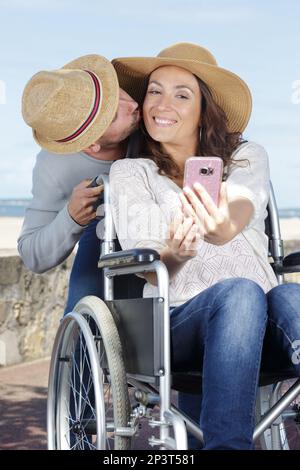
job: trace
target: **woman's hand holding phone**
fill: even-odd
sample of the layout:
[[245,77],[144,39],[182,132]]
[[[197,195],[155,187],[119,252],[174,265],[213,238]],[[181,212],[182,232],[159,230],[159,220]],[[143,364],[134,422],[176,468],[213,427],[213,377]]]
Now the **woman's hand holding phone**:
[[209,243],[217,245],[222,245],[229,241],[233,238],[235,231],[230,216],[227,193],[226,183],[222,182],[220,190],[219,205],[217,206],[210,195],[200,183],[193,183],[193,190],[188,187],[184,187],[180,197],[182,204],[184,213],[186,217],[192,217],[195,223],[198,227],[199,232],[202,238]]
[[206,156],[204,157],[191,157],[186,160],[185,164],[184,185],[183,191],[180,195],[185,215],[193,218],[203,239],[208,242],[217,245],[222,245],[234,237],[234,229],[230,217],[226,187],[226,183],[222,183],[223,167],[223,162],[221,158],[213,156]]

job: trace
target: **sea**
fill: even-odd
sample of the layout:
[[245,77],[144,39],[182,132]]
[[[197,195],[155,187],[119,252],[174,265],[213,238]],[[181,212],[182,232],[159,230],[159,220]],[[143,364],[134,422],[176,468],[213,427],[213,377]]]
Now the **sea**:
[[[26,208],[30,205],[30,199],[0,199],[0,217],[24,217]],[[300,218],[300,208],[279,208],[279,214],[280,218]]]
[[0,199],[0,217],[24,217],[26,208],[29,206],[30,200],[31,199]]

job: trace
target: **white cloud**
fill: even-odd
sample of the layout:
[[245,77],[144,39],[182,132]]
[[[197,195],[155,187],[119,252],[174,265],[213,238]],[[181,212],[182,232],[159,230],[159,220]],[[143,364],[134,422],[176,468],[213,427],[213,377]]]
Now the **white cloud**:
[[294,80],[292,84],[292,90],[291,100],[292,104],[300,104],[300,80]]
[[2,104],[6,104],[6,85],[5,81],[1,80],[0,81],[0,105]]

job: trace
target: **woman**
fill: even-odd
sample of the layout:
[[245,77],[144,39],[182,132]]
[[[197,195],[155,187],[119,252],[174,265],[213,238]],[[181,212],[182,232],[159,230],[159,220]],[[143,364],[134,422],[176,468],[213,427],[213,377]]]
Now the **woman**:
[[[135,58],[115,59],[114,64],[121,84],[147,80],[147,89],[143,105],[144,133],[143,158],[114,162],[110,174],[113,215],[122,249],[145,247],[156,249],[169,270],[170,286],[172,357],[172,370],[201,370],[203,374],[202,403],[194,404],[189,413],[195,416],[201,409],[200,424],[204,434],[205,449],[253,449],[254,412],[263,341],[269,314],[269,325],[282,352],[291,357],[293,340],[300,337],[300,287],[296,285],[277,286],[276,278],[268,262],[264,222],[269,194],[269,175],[267,155],[263,148],[256,144],[244,141],[241,134],[247,124],[251,110],[251,97],[247,86],[239,77],[217,66],[215,59],[205,48],[191,44],[181,43],[166,49],[155,58]],[[183,173],[185,161],[193,155],[199,156],[210,155],[222,157],[224,165],[224,181],[221,187],[220,201],[218,208],[202,186],[195,186],[193,191],[183,187]],[[144,297],[156,296],[156,282],[155,273],[145,275]],[[180,404],[184,410],[192,407],[184,394]],[[283,305],[286,295],[293,297],[288,309]]]

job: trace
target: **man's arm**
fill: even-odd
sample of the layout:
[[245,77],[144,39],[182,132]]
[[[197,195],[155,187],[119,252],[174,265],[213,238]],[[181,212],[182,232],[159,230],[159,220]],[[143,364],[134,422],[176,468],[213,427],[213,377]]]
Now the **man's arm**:
[[66,204],[60,212],[32,209],[27,209],[21,233],[18,240],[18,251],[26,267],[30,270],[36,273],[42,273],[58,265],[68,257],[79,239],[84,228],[78,225],[70,216]]
[[32,190],[33,198],[29,208],[27,209],[21,233],[18,240],[18,250],[25,265],[33,272],[42,273],[58,265],[67,258],[80,238],[85,226],[96,216],[92,204],[98,198],[102,188],[87,188],[89,181],[85,180],[74,188],[72,194],[63,194],[56,181],[51,159],[46,159],[40,153],[33,171],[33,185]]

